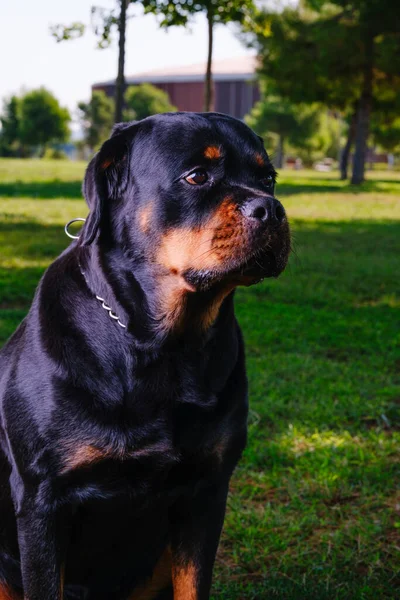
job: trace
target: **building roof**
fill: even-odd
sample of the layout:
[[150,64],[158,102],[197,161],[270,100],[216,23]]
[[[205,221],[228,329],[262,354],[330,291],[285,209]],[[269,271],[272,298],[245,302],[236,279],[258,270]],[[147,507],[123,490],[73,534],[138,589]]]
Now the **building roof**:
[[[132,75],[126,77],[126,83],[129,85],[141,83],[161,83],[192,82],[203,81],[206,68],[206,62],[185,66],[169,67],[153,70]],[[254,78],[254,75],[257,64],[257,60],[256,56],[241,56],[243,57],[213,61],[213,65],[212,69],[214,81],[250,80]],[[115,80],[106,81],[95,83],[93,87],[111,85],[115,85]]]

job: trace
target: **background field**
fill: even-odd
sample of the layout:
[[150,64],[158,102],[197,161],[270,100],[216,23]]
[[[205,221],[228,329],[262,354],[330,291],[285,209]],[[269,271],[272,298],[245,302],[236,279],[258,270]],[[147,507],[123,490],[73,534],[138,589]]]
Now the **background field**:
[[[249,445],[233,479],[223,538],[218,557],[213,598],[217,600],[282,598],[292,600],[400,598],[400,289],[400,176],[389,172],[369,174],[370,181],[356,189],[336,180],[336,173],[281,172],[277,193],[284,203],[292,223],[294,250],[288,269],[281,278],[237,293],[237,312],[246,337],[251,399]],[[38,280],[49,262],[69,243],[62,230],[67,220],[87,213],[80,191],[84,164],[61,162],[0,160],[0,345],[13,331],[27,311]]]

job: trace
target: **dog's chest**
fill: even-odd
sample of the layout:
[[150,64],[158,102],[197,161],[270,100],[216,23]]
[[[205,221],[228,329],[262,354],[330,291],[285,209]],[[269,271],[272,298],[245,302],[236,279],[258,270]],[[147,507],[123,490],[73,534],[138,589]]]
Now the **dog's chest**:
[[218,371],[219,380],[217,385],[207,369],[207,361],[187,361],[183,364],[169,360],[155,368],[146,370],[136,375],[134,384],[121,400],[117,418],[104,419],[100,427],[83,425],[78,431],[71,427],[69,433],[64,437],[59,475],[96,494],[129,494],[130,496],[163,494],[172,495],[185,488],[196,488],[208,480],[213,479],[222,471],[231,452],[231,441],[234,437],[238,426],[242,425],[233,415],[244,398],[226,398],[225,387],[229,372],[221,385],[221,370]]
[[[178,399],[172,406],[169,399],[164,400],[147,412],[143,410],[142,421],[129,427],[106,427],[90,438],[83,432],[73,432],[63,440],[59,475],[73,482],[78,482],[81,489],[92,490],[96,494],[116,495],[128,493],[132,496],[152,494],[165,494],[173,496],[185,488],[196,488],[210,478],[214,478],[223,467],[225,454],[228,450],[230,434],[229,414],[214,414],[214,410],[200,406],[193,402],[199,393],[199,401],[205,401],[205,395],[198,390],[192,388],[189,402]],[[218,403],[217,397],[209,397],[209,403]]]

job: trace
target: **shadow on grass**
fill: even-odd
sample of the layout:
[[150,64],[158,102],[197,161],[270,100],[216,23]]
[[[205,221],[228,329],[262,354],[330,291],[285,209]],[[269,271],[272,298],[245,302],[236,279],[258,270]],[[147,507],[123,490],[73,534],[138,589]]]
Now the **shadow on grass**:
[[2,256],[5,257],[15,258],[32,262],[36,259],[40,260],[44,258],[53,259],[61,253],[71,241],[66,237],[63,226],[59,225],[49,225],[34,221],[21,221],[0,222],[0,238],[2,249]]
[[82,199],[82,194],[81,189],[82,185],[82,181],[63,181],[55,179],[41,182],[26,182],[0,183],[0,197],[24,197],[34,199],[53,199],[61,197],[72,199]]
[[[323,193],[347,193],[358,194],[356,193],[391,191],[386,189],[382,191],[382,185],[387,186],[392,186],[395,193],[397,186],[400,192],[400,181],[390,180],[391,179],[367,181],[360,185],[356,186],[345,184],[338,180],[317,179],[305,180],[303,183],[300,178],[296,181],[292,182],[282,181],[282,184],[278,179],[277,190],[277,196],[286,195],[310,193],[310,194]],[[64,181],[55,179],[53,180],[34,182],[24,182],[20,181],[12,182],[0,183],[0,197],[24,197],[38,199],[50,199],[62,197],[73,199],[73,198],[82,199],[82,194],[81,189],[82,185],[82,181]]]
[[[69,243],[61,225],[45,225],[39,222],[31,221],[4,222],[0,223],[0,245],[2,252],[0,263],[0,309],[15,309],[28,310],[38,283],[47,265],[51,263],[65,248]],[[6,338],[11,333],[12,329],[7,332]],[[3,331],[8,328],[4,324]]]

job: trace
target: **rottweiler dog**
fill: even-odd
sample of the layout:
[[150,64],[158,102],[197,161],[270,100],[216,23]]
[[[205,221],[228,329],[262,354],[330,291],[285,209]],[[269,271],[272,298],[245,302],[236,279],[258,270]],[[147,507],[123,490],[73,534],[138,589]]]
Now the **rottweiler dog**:
[[30,312],[0,353],[0,600],[72,600],[205,600],[209,597],[213,565],[224,517],[229,480],[246,444],[247,386],[243,340],[234,313],[234,289],[239,285],[249,286],[267,277],[276,277],[285,269],[290,249],[290,233],[284,208],[274,195],[275,172],[260,138],[239,120],[217,113],[170,113],[118,126],[88,166],[82,190],[91,210],[78,238],[48,268],[38,286]]

